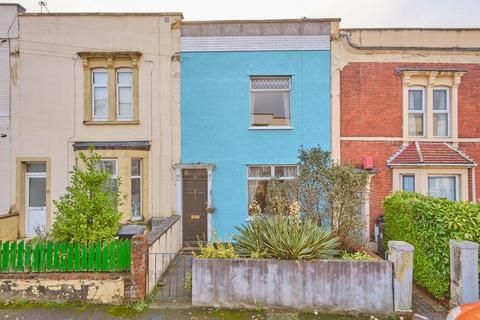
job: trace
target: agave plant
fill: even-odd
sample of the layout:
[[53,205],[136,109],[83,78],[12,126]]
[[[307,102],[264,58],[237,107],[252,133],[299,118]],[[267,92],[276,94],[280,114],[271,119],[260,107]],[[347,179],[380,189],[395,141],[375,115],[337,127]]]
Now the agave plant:
[[236,228],[240,234],[232,236],[235,243],[235,248],[239,256],[244,257],[256,257],[286,259],[297,259],[301,260],[316,259],[328,259],[338,254],[339,239],[332,236],[331,232],[323,228],[309,218],[302,220],[293,216],[288,216],[276,215],[274,216],[258,216],[248,224]]

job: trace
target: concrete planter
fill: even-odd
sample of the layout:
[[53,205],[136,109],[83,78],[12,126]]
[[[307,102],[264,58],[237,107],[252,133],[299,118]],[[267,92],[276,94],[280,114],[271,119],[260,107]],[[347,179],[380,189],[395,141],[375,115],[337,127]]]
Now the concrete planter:
[[337,312],[364,312],[382,314],[390,314],[394,312],[393,288],[393,263],[389,261],[322,260],[306,261],[264,260],[242,259],[227,260],[213,259],[194,259],[192,277],[192,303],[196,306],[210,306],[232,308],[252,308],[256,307],[283,308]]

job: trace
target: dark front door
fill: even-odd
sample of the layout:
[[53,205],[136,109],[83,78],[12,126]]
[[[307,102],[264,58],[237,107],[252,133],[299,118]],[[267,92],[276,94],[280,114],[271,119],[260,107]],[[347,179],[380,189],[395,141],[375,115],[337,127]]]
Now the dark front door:
[[195,244],[199,241],[207,241],[207,235],[207,171],[204,169],[185,169],[183,172],[183,242],[186,243]]

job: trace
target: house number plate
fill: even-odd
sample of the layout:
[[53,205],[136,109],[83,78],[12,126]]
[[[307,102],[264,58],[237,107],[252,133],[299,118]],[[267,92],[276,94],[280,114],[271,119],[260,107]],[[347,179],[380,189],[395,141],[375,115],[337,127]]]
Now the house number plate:
[[191,219],[194,220],[199,220],[200,219],[200,215],[191,215]]

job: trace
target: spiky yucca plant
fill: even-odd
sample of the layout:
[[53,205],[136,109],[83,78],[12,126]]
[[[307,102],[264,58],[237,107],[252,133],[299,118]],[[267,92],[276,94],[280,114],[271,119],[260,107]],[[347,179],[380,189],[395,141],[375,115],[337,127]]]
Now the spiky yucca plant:
[[240,257],[257,258],[298,259],[298,260],[321,259],[326,259],[331,258],[338,254],[339,239],[332,236],[331,232],[325,229],[310,219],[301,219],[296,216],[286,216],[282,215],[268,216],[264,216],[260,215],[246,225],[236,228],[240,233],[232,237],[235,243],[235,248]]

